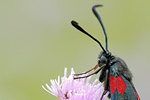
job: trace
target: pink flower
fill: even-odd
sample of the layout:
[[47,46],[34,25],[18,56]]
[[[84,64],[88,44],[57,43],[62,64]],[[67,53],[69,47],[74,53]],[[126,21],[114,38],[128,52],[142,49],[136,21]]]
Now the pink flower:
[[[86,81],[85,82],[85,78],[81,79],[78,79],[74,80],[72,75],[76,73],[74,71],[72,67],[71,72],[71,73],[67,79],[67,68],[65,68],[64,73],[64,77],[61,77],[61,83],[60,80],[60,76],[58,76],[58,80],[54,79],[56,80],[50,80],[51,84],[51,85],[50,87],[47,83],[46,85],[46,89],[44,86],[42,86],[44,90],[45,90],[49,93],[57,97],[61,100],[100,100],[101,97],[104,90],[104,88],[102,84],[100,82],[97,84],[95,83],[99,80],[96,79],[93,83],[94,84],[90,84],[89,82],[91,78],[92,77],[88,77]],[[108,94],[108,92],[103,98],[102,100],[105,100],[107,98]]]

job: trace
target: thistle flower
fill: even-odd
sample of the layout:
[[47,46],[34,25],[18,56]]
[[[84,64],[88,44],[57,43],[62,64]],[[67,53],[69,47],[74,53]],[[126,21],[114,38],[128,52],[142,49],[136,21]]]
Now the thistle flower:
[[[61,100],[100,100],[101,97],[104,90],[104,88],[102,84],[100,83],[99,82],[96,86],[97,79],[92,83],[94,84],[90,84],[89,82],[91,78],[92,77],[88,77],[86,81],[85,81],[84,77],[83,79],[78,79],[74,80],[72,75],[76,73],[74,71],[72,67],[71,72],[71,73],[67,79],[67,68],[65,68],[64,73],[64,77],[61,77],[61,83],[60,80],[60,76],[58,76],[58,80],[54,79],[56,80],[50,80],[51,84],[51,85],[50,87],[47,83],[46,85],[46,89],[44,86],[42,86],[44,90],[45,90],[49,93],[57,97]],[[107,98],[108,94],[108,92],[103,98],[102,100],[105,100]]]

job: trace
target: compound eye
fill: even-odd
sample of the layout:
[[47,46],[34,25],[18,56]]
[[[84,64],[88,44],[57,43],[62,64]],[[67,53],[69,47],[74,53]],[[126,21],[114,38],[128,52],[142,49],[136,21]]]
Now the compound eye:
[[101,58],[101,62],[104,63],[106,63],[107,60],[105,56],[102,56]]
[[98,63],[99,66],[101,64],[101,60],[99,58]]
[[98,65],[101,66],[103,65],[103,62],[102,64],[101,59],[98,60]]

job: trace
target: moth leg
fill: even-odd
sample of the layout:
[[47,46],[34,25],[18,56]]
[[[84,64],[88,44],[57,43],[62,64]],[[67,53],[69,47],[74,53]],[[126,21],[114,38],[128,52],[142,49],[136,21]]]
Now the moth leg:
[[104,95],[108,92],[109,88],[109,72],[110,71],[106,70],[106,77],[104,83],[104,91],[102,95],[100,100],[102,100]]
[[83,73],[78,74],[74,74],[74,76],[77,76],[85,74],[93,70],[96,70],[98,67],[98,63],[95,67]]
[[101,100],[102,100],[104,95],[109,91],[105,90],[104,91],[100,99]]
[[81,77],[74,77],[74,79],[77,79],[86,78],[94,74],[96,74],[103,68],[99,68],[98,70],[91,74]]
[[85,76],[79,77],[74,77],[74,79],[77,79],[86,78],[94,74],[96,74],[107,64],[102,65],[98,70],[95,71],[95,72]]

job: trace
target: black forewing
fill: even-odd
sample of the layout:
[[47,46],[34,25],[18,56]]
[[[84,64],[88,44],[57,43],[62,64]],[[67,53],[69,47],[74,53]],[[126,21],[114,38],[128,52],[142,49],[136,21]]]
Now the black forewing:
[[[122,75],[118,72],[118,68],[117,67],[119,66],[113,65],[110,67],[110,77],[114,77],[114,78],[113,80],[110,79],[110,92],[111,96],[111,100],[140,100],[132,83],[128,80]],[[119,82],[117,79],[117,77],[120,77],[123,81],[124,82],[125,82],[126,87],[124,92],[123,93],[119,92],[122,91],[118,89],[120,88],[120,89],[125,87],[120,87],[123,85],[118,84]],[[115,91],[115,92],[112,91],[116,90]],[[112,81],[113,81],[112,83],[111,81]]]

